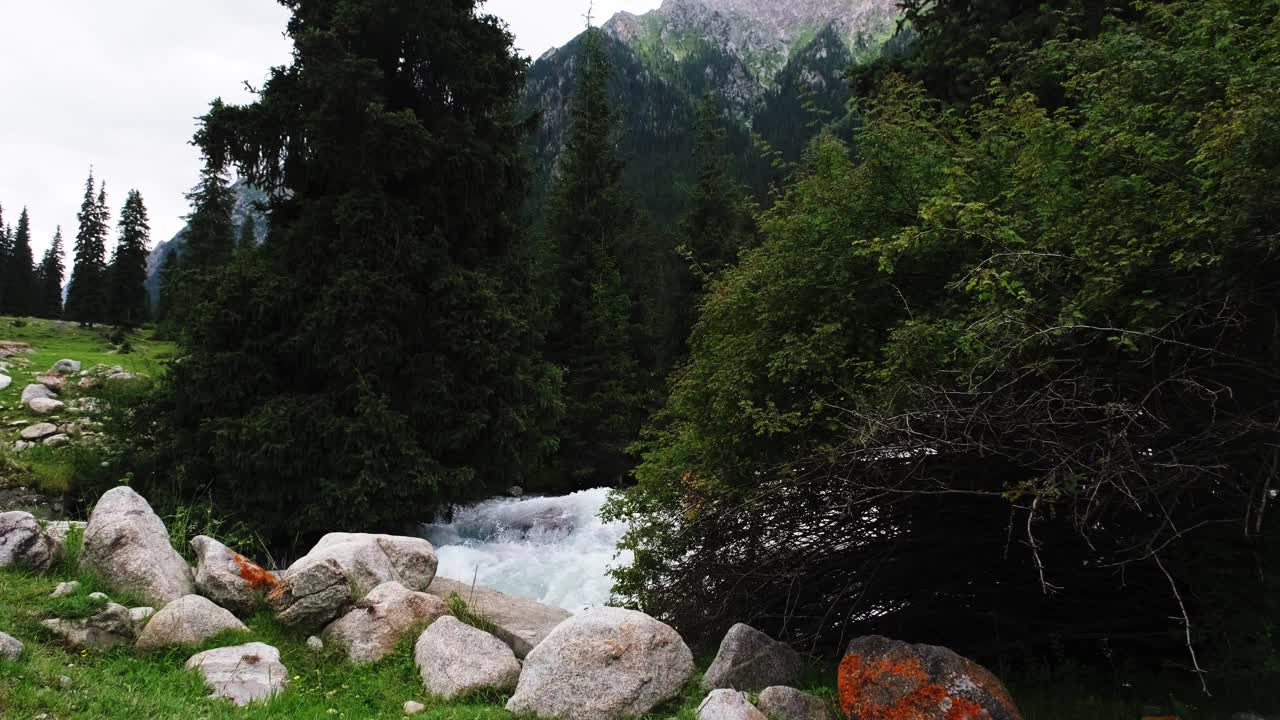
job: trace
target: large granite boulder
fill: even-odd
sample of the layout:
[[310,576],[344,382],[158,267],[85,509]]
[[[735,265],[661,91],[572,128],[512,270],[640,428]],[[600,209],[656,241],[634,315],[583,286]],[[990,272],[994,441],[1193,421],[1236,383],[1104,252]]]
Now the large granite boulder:
[[133,645],[136,639],[136,629],[128,608],[115,603],[109,603],[101,611],[89,617],[76,619],[50,619],[42,622],[43,626],[62,640],[66,646],[76,649],[104,650],[116,647]]
[[16,511],[0,513],[0,568],[19,567],[43,572],[47,570],[57,561],[61,554],[61,543],[46,531],[31,513]]
[[276,576],[214,539],[206,536],[198,536],[191,541],[191,545],[197,556],[197,563],[194,580],[197,590],[203,595],[225,608],[241,616],[251,615],[262,606],[266,594],[275,589],[280,581]]
[[770,720],[766,716],[752,705],[747,697],[743,692],[727,689],[715,689],[709,694],[700,705],[697,712],[697,720]]
[[112,488],[101,497],[91,515],[85,531],[81,567],[95,573],[113,589],[137,595],[158,607],[195,592],[192,572],[186,562],[172,547],[164,524],[144,498],[128,487]]
[[516,597],[483,587],[475,586],[441,577],[436,577],[427,592],[447,601],[450,595],[456,594],[466,602],[470,610],[494,626],[493,634],[511,647],[517,658],[522,659],[556,627],[572,615],[566,610],[545,605],[532,600]]
[[612,720],[642,716],[677,695],[694,673],[692,653],[674,629],[643,613],[619,608],[597,608],[582,612],[561,623],[528,655],[515,693],[506,706],[509,711],[565,720]]
[[289,681],[288,669],[281,663],[279,651],[275,647],[257,642],[242,645],[215,649],[196,654],[186,662],[186,670],[198,670],[204,678],[206,686],[212,691],[209,697],[226,699],[240,706],[245,706],[255,701],[266,700],[285,689]]
[[445,603],[433,595],[409,590],[399,583],[392,581],[378,586],[348,612],[325,629],[321,635],[325,644],[343,648],[351,661],[357,664],[373,663],[391,654],[402,639],[416,629],[422,628],[448,613]]
[[708,690],[722,688],[749,691],[757,691],[772,685],[791,685],[798,681],[803,670],[803,662],[799,654],[789,646],[747,625],[739,623],[733,626],[723,639],[716,657],[703,677],[703,687]]
[[188,595],[171,602],[157,612],[147,621],[137,640],[137,649],[146,650],[168,647],[196,646],[224,632],[230,631],[249,632],[248,628],[229,611],[198,595]]
[[17,661],[24,651],[24,644],[4,632],[0,632],[0,660]]
[[927,645],[912,645],[877,636],[868,636],[851,641],[837,672],[841,709],[847,718],[883,717],[892,708],[911,707],[913,720],[1021,720],[1021,715],[1004,685],[988,670],[946,648]]
[[771,686],[761,692],[756,706],[771,720],[830,720],[833,712],[824,701],[814,696],[791,687],[781,686]]
[[426,591],[434,578],[437,562],[434,548],[427,540],[400,536],[344,533],[332,533],[323,537],[310,552],[289,567],[281,584],[268,595],[268,602],[283,624],[313,629],[335,618],[350,604],[385,582],[394,581],[413,591]]
[[419,669],[427,693],[449,699],[483,689],[514,690],[521,674],[521,665],[508,645],[491,634],[465,624],[450,615],[434,621],[420,636],[415,645],[415,664]]

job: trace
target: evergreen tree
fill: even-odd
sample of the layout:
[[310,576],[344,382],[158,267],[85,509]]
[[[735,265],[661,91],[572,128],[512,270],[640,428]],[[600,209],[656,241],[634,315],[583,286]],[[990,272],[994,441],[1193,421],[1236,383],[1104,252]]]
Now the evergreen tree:
[[62,317],[63,309],[63,284],[65,269],[63,257],[64,249],[61,228],[58,226],[51,244],[43,258],[37,273],[37,313],[42,317],[54,319]]
[[239,239],[236,246],[237,251],[250,250],[257,246],[257,240],[254,220],[247,216],[240,225],[239,234]]
[[192,208],[191,214],[187,217],[188,225],[185,241],[184,268],[187,275],[197,280],[225,267],[230,260],[236,244],[236,229],[232,216],[234,197],[229,185],[220,168],[206,167],[202,174],[200,182],[187,196]]
[[65,312],[68,319],[77,321],[84,325],[90,325],[107,319],[108,289],[106,271],[106,240],[108,232],[105,187],[100,188],[96,197],[94,193],[94,180],[92,172],[87,181],[81,209],[78,215],[79,229],[76,237],[75,254],[70,284],[68,288]]
[[3,222],[3,208],[0,206],[0,311],[9,306],[9,276],[13,251],[12,245],[13,239],[13,233],[12,228]]
[[128,195],[119,220],[120,236],[110,268],[111,322],[123,327],[136,327],[144,322],[147,316],[146,265],[150,235],[147,215],[141,194],[133,189]]
[[24,207],[12,236],[9,252],[6,313],[19,316],[33,314],[33,292],[35,287],[34,276],[34,264],[31,246],[31,231],[28,211]]
[[611,71],[600,30],[590,29],[583,43],[577,91],[571,106],[571,126],[559,173],[551,190],[547,215],[547,232],[558,255],[558,297],[556,319],[548,344],[548,357],[565,371],[565,419],[561,428],[559,461],[562,474],[583,483],[610,483],[619,480],[627,466],[625,450],[637,433],[641,408],[637,362],[630,341],[631,301],[623,287],[617,250],[634,223],[635,215],[622,184],[624,164],[617,155],[619,119],[607,95]]
[[172,336],[176,331],[173,311],[181,291],[181,274],[180,255],[177,248],[170,247],[162,257],[159,271],[159,292],[154,314],[154,318],[161,331]]

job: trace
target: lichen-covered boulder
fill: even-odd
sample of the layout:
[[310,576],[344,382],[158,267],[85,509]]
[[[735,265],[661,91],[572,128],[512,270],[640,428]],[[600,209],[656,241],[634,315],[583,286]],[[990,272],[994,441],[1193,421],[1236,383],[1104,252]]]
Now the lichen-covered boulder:
[[912,645],[878,636],[868,636],[851,642],[838,669],[838,683],[841,708],[847,718],[861,720],[1021,720],[1021,715],[1004,685],[988,670],[946,648],[927,645]]
[[310,552],[288,568],[280,585],[268,595],[268,603],[284,624],[309,629],[317,628],[335,618],[350,604],[385,582],[395,581],[412,591],[426,591],[435,576],[437,560],[433,546],[427,540],[400,536],[345,533],[332,533],[323,537]]
[[717,689],[712,691],[699,706],[697,714],[698,720],[769,720],[763,713],[751,704],[745,693],[736,690],[726,689]]
[[449,615],[438,619],[420,635],[415,645],[415,664],[419,669],[427,693],[449,699],[483,689],[510,691],[516,687],[521,671],[521,667],[512,650],[507,644],[487,632],[467,625]]
[[281,663],[278,649],[260,642],[255,642],[242,645],[215,649],[196,654],[187,661],[185,669],[199,671],[204,678],[206,686],[212,691],[210,698],[226,699],[240,706],[245,706],[255,701],[265,700],[284,690],[289,682],[288,669]]
[[114,603],[108,603],[104,608],[93,616],[77,619],[50,619],[42,622],[43,626],[61,639],[65,645],[75,649],[107,650],[115,647],[132,645],[136,639],[136,631],[128,608]]
[[158,607],[195,592],[192,572],[186,562],[172,547],[164,524],[144,498],[128,487],[121,486],[111,489],[100,498],[91,515],[85,530],[81,566],[99,575],[112,589],[137,595]]
[[194,581],[197,589],[201,594],[240,616],[251,615],[262,606],[266,594],[275,589],[281,581],[268,571],[214,539],[206,536],[198,536],[191,541],[191,545],[197,556],[197,563]]
[[196,646],[224,632],[230,631],[249,632],[248,628],[230,612],[206,598],[196,595],[188,595],[171,602],[150,617],[138,637],[137,646],[141,651],[167,647]]
[[771,720],[830,720],[833,711],[824,701],[814,696],[791,687],[781,686],[771,686],[760,693],[756,706]]
[[678,694],[694,673],[692,653],[674,629],[643,613],[619,608],[596,608],[582,612],[561,623],[528,655],[515,693],[506,706],[509,711],[565,720],[612,720],[642,716]]
[[792,648],[747,625],[739,623],[733,626],[723,639],[716,657],[703,677],[703,687],[708,690],[721,688],[748,691],[757,691],[772,685],[791,685],[798,681],[803,670],[803,662],[799,654]]
[[379,585],[344,615],[329,625],[322,633],[322,640],[328,645],[333,645],[344,649],[351,661],[357,664],[373,663],[391,654],[403,638],[416,629],[424,627],[448,613],[448,608],[438,597],[421,592],[412,591],[393,581]]
[[57,561],[61,554],[61,543],[48,533],[33,515],[26,512],[15,511],[0,514],[0,568],[19,567],[43,572],[47,570]]
[[0,659],[11,661],[17,661],[24,651],[23,643],[3,632],[0,632]]

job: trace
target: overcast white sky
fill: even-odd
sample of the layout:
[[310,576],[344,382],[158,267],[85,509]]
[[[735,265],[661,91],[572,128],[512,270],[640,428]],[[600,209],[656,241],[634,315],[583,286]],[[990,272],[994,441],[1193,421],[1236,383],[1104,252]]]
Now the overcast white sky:
[[[0,0],[0,199],[6,224],[15,224],[23,205],[30,209],[37,260],[60,223],[70,254],[84,182],[90,166],[106,184],[113,225],[128,189],[139,188],[149,209],[153,244],[168,239],[182,227],[187,208],[184,194],[197,178],[200,156],[189,143],[198,117],[216,96],[235,103],[249,100],[243,81],[259,85],[269,67],[287,62],[291,48],[282,33],[288,16],[285,9],[272,0]],[[506,19],[514,32],[520,49],[534,58],[581,32],[589,0],[488,0],[485,10]],[[641,13],[659,6],[661,0],[596,0],[594,13],[599,23],[621,10]]]

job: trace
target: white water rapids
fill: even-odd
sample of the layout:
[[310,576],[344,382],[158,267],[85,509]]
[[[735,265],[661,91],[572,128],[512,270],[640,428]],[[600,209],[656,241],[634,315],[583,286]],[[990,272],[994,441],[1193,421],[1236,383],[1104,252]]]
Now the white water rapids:
[[598,517],[610,490],[595,489],[560,497],[497,498],[455,511],[453,521],[423,525],[424,536],[435,545],[439,560],[438,575],[463,582],[472,582],[513,595],[574,611],[608,604],[613,584],[607,569],[630,562],[630,553],[618,554],[617,545],[626,527],[621,523],[605,523]]

